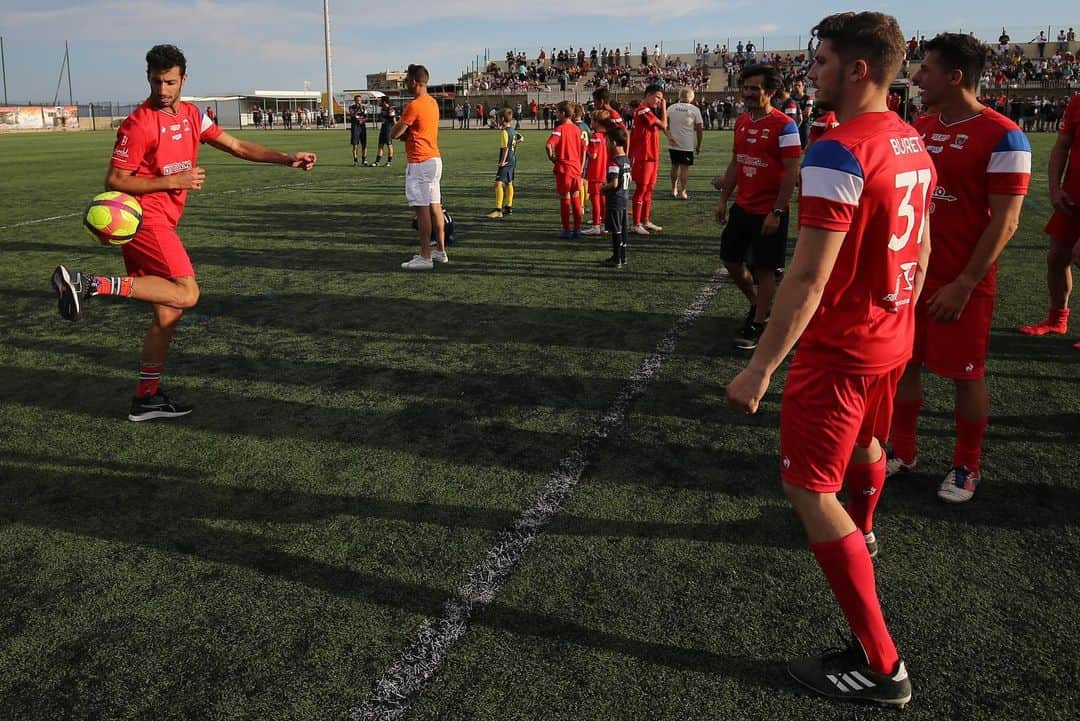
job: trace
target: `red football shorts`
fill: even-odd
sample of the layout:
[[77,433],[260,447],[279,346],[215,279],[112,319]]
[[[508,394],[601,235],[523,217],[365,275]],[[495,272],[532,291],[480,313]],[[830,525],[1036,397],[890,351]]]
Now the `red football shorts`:
[[582,180],[579,174],[573,173],[565,173],[555,172],[555,179],[556,191],[561,196],[576,193],[580,194]]
[[638,159],[633,162],[631,168],[631,176],[637,186],[655,186],[658,178],[658,171],[659,165],[657,161],[647,161]]
[[911,363],[923,363],[933,374],[956,380],[975,380],[983,377],[988,353],[995,298],[990,295],[972,295],[957,321],[941,322],[930,317],[926,308],[926,303],[936,289],[926,287],[916,308],[915,323],[915,338]]
[[800,363],[797,355],[789,370],[782,398],[780,426],[781,478],[787,483],[819,493],[835,493],[842,488],[845,474],[855,447],[868,447],[874,437],[884,442],[889,436],[896,386],[904,369],[903,365],[885,373],[874,375],[853,375]]
[[1050,237],[1053,244],[1066,246],[1071,249],[1080,238],[1080,207],[1077,207],[1073,215],[1068,215],[1056,210],[1045,226],[1044,230]]
[[169,279],[196,275],[190,259],[175,229],[167,226],[143,227],[130,242],[122,246],[122,252],[128,274],[136,277],[155,276]]

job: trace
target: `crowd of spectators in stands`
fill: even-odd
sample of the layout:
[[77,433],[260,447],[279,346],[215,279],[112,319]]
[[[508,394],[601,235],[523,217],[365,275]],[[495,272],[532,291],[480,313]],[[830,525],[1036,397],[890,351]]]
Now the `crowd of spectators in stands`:
[[[725,44],[697,43],[692,59],[687,55],[666,55],[658,44],[634,52],[629,45],[621,48],[591,48],[541,49],[532,60],[524,52],[508,51],[505,63],[490,61],[484,73],[474,78],[469,88],[474,92],[511,94],[571,88],[586,91],[605,86],[618,93],[639,94],[649,83],[676,88],[688,87],[698,92],[698,103],[706,129],[730,128],[743,106],[735,90],[742,67],[750,63],[768,63],[778,68],[786,85],[791,88],[808,72],[811,51],[761,52],[752,41],[738,42],[733,51]],[[996,43],[990,43],[990,58],[981,84],[989,91],[982,101],[1009,116],[1027,132],[1054,131],[1072,89],[1080,88],[1080,50],[1073,28],[1061,29],[1053,42],[1042,31],[1030,41],[1038,51],[1013,42],[1004,27]],[[900,77],[911,77],[924,53],[926,38],[912,36],[908,42],[908,56]],[[720,97],[705,98],[701,91],[708,89],[710,72],[726,73],[728,82]],[[548,124],[554,121],[549,107],[525,107],[522,116],[540,126],[548,109]],[[1048,91],[1032,98],[1015,93],[1015,89]],[[912,102],[909,111],[918,112],[917,104]],[[629,104],[624,110],[628,115],[632,110]]]

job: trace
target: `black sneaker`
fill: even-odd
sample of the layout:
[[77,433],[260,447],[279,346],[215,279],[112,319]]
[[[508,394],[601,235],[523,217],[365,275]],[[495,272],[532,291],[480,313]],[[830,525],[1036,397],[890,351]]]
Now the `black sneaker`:
[[190,405],[181,403],[170,399],[163,390],[160,390],[152,396],[133,398],[128,420],[138,422],[158,418],[172,418],[179,417],[189,414],[194,408]]
[[750,321],[736,334],[733,342],[736,348],[744,350],[752,350],[756,348],[759,340],[766,326],[764,322],[756,322]]
[[51,278],[51,283],[58,295],[58,306],[61,317],[70,321],[80,320],[84,314],[84,302],[91,292],[91,277],[78,271],[70,271],[60,264],[54,271]]
[[890,674],[880,674],[871,668],[862,646],[856,637],[852,637],[849,647],[842,649],[830,649],[820,656],[793,660],[788,665],[788,672],[796,681],[815,692],[830,698],[865,701],[902,708],[912,699],[912,689],[904,661],[899,659],[896,669]]
[[616,256],[612,256],[602,261],[601,260],[601,265],[611,268],[623,268],[624,263],[619,260]]
[[510,206],[504,206],[502,209],[502,213],[507,216],[513,214],[513,208]]

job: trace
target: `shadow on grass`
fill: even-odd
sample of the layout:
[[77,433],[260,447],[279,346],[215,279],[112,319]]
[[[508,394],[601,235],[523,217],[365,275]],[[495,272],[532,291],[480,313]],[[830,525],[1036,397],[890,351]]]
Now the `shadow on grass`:
[[[448,593],[432,586],[395,580],[277,550],[257,535],[208,527],[205,519],[295,522],[343,514],[499,530],[508,527],[513,518],[510,513],[442,505],[387,502],[367,498],[232,488],[210,485],[198,469],[56,458],[41,454],[8,454],[0,463],[0,476],[7,501],[0,510],[0,522],[18,523],[194,556],[204,561],[252,569],[333,594],[428,615],[438,615]],[[667,667],[735,676],[754,686],[774,687],[773,663],[629,638],[544,614],[529,612],[497,602],[479,612],[473,622],[516,633],[617,652]],[[653,524],[614,526],[577,518],[566,532],[604,534],[631,532],[648,538],[659,535]],[[739,529],[732,529],[731,538],[740,538]]]

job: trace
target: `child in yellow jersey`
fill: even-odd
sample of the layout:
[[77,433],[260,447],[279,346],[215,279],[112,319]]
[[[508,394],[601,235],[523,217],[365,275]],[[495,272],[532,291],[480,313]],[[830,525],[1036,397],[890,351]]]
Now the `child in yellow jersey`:
[[591,129],[589,123],[585,119],[585,110],[583,105],[575,102],[574,106],[572,119],[574,123],[580,130],[583,146],[587,152],[583,155],[582,162],[583,173],[581,181],[580,201],[583,209],[589,201],[589,189],[585,174],[586,174],[588,165],[588,152],[590,133]]
[[513,110],[509,108],[504,108],[497,117],[500,148],[495,183],[495,207],[486,217],[496,219],[512,214],[512,208],[514,196],[514,176],[516,168],[516,148],[519,143],[524,141],[524,137],[510,127],[513,121]]

